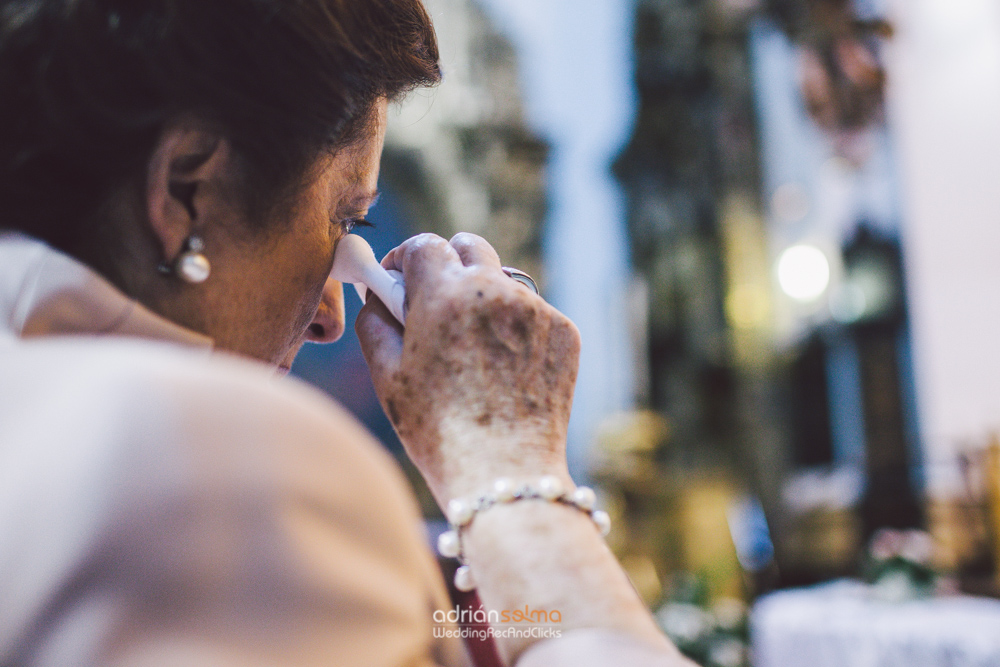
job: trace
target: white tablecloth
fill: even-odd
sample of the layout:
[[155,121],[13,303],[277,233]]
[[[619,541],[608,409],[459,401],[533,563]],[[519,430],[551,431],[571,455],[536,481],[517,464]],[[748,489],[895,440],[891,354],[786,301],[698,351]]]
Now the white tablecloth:
[[754,607],[751,618],[751,640],[754,667],[1000,667],[1000,600],[958,596],[899,603],[884,602],[873,599],[869,587],[855,581],[838,581],[811,588],[782,591],[764,597]]

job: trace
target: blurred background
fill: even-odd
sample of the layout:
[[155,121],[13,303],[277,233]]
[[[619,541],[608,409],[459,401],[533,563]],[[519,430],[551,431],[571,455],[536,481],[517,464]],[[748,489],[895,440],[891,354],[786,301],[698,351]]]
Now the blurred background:
[[[704,665],[1000,665],[1000,594],[1000,29],[1000,0],[426,0],[441,42],[444,82],[434,90],[418,91],[392,110],[373,229],[361,231],[380,256],[413,233],[473,231],[493,243],[504,262],[537,277],[544,297],[579,324],[584,348],[569,441],[571,471],[578,482],[595,484],[615,524],[609,539],[638,590],[682,649]],[[441,521],[380,409],[351,328],[335,346],[306,346],[293,370],[348,405],[399,458],[422,495],[432,533]],[[361,304],[348,293],[349,323]]]

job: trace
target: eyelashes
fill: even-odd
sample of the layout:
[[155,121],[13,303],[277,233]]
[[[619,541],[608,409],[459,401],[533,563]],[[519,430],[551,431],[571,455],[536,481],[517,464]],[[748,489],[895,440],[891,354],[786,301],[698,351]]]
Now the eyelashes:
[[358,227],[374,228],[375,224],[369,221],[365,218],[359,218],[351,221],[351,229]]
[[356,228],[361,227],[365,227],[374,228],[375,226],[373,223],[362,217],[360,218],[351,218],[344,220],[340,223],[343,229],[345,234],[349,233]]

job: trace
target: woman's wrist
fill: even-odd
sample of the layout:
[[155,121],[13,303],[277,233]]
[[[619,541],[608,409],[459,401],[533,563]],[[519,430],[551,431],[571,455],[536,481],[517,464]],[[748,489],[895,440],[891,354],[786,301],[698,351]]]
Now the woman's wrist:
[[[487,609],[520,609],[526,606],[534,610],[559,611],[559,629],[564,632],[579,628],[601,628],[618,631],[664,646],[668,646],[609,549],[593,519],[574,507],[559,503],[531,501],[500,504],[476,517],[463,533],[463,546],[479,596]],[[510,661],[535,640],[529,639],[507,639],[500,642],[501,653]]]
[[446,511],[448,503],[454,499],[481,495],[490,491],[494,482],[502,478],[523,482],[547,476],[556,477],[567,489],[573,486],[565,454],[565,439],[529,432],[497,432],[496,428],[473,429],[469,428],[457,429],[453,428],[442,428],[441,441],[432,447],[407,448],[411,450],[436,452],[433,458],[415,462],[421,470],[442,511]]
[[534,463],[502,461],[483,461],[474,466],[465,466],[461,469],[448,472],[436,483],[431,483],[432,490],[443,512],[447,513],[449,503],[456,499],[474,499],[492,492],[497,481],[502,479],[509,480],[516,484],[522,484],[529,481],[535,481],[543,477],[554,477],[565,488],[573,488],[574,484],[565,463],[538,460]]
[[438,551],[444,557],[457,558],[461,564],[455,575],[455,585],[459,590],[468,591],[476,587],[475,578],[466,558],[462,538],[463,533],[468,531],[478,516],[501,506],[534,501],[562,505],[590,518],[603,536],[610,532],[611,522],[607,513],[596,508],[596,493],[588,487],[568,485],[556,476],[548,475],[535,479],[519,480],[503,477],[496,479],[488,490],[475,496],[457,497],[450,500],[445,511],[451,529],[441,534],[438,541]]

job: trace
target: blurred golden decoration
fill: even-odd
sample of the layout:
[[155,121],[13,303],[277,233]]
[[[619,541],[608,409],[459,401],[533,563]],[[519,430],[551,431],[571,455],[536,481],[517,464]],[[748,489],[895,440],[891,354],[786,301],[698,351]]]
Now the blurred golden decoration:
[[878,58],[876,37],[889,37],[892,33],[892,27],[884,21],[857,21],[852,3],[841,0],[823,0],[812,3],[809,26],[799,38],[803,48],[800,61],[802,88],[809,111],[820,126],[830,131],[857,129],[882,118],[886,77]]
[[657,485],[658,478],[655,461],[658,453],[666,446],[670,433],[669,424],[663,416],[647,409],[613,415],[604,420],[598,428],[591,467],[594,478],[614,488],[653,491]]
[[808,46],[801,49],[799,63],[802,92],[810,114],[819,126],[828,131],[857,130],[882,118],[885,74],[872,49],[853,37],[837,38],[831,43],[814,47]]
[[966,443],[958,459],[965,487],[964,492],[956,496],[929,499],[927,509],[929,530],[934,539],[934,566],[941,571],[955,575],[962,590],[973,594],[1000,597],[1000,434],[991,434],[985,444],[980,441]]
[[640,597],[649,605],[653,605],[662,596],[663,586],[654,564],[650,557],[643,555],[623,555],[620,560],[622,566]]
[[702,576],[708,588],[710,600],[729,598],[743,599],[746,594],[742,571],[731,536],[726,511],[739,494],[734,486],[722,477],[710,477],[690,480],[684,487],[679,497],[678,512],[683,550],[683,566],[686,571],[697,573]]
[[851,0],[770,0],[773,10],[799,48],[799,67],[800,87],[808,112],[818,126],[831,134],[836,151],[856,165],[864,160],[864,130],[872,125],[883,123],[886,74],[879,57],[880,40],[890,38],[894,32],[891,24],[881,19],[860,19]]
[[806,568],[834,574],[846,573],[853,568],[860,552],[860,521],[852,508],[816,508],[794,518],[785,532],[782,547],[783,563],[792,568]]
[[599,426],[590,473],[601,489],[601,504],[612,517],[615,528],[609,536],[609,545],[621,561],[636,589],[647,604],[653,605],[663,598],[663,582],[679,571],[695,573],[705,581],[710,601],[724,597],[746,598],[743,576],[729,530],[727,510],[740,493],[725,473],[700,468],[694,470],[666,464],[670,433],[668,421],[655,411],[642,410],[614,415]]
[[954,573],[960,571],[966,564],[976,560],[982,548],[988,528],[978,508],[978,503],[964,499],[930,499],[927,506],[928,528],[935,541],[935,548],[932,564],[941,571]]
[[997,585],[1000,586],[1000,434],[994,433],[991,438],[986,455],[986,482],[989,507],[992,523],[994,567],[994,572]]
[[857,510],[864,487],[863,478],[857,470],[818,467],[802,469],[787,478],[782,493],[784,511],[780,541],[781,567],[788,574],[792,573],[805,580],[829,579],[853,574],[862,555],[863,537],[862,522]]
[[724,309],[729,328],[728,332],[731,354],[737,366],[742,369],[758,369],[767,366],[771,357],[770,337],[773,321],[768,253],[764,240],[763,219],[753,198],[746,193],[730,193],[726,198],[722,211],[721,232],[726,283]]
[[758,328],[768,323],[770,312],[770,294],[763,286],[751,284],[738,284],[733,287],[727,295],[725,305],[727,319],[734,328],[744,330]]

